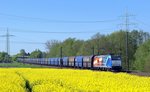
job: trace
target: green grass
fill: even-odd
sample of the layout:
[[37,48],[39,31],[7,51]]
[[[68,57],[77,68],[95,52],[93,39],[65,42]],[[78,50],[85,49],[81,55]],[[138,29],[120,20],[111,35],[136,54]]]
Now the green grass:
[[8,67],[8,68],[10,67],[14,68],[12,67],[23,68],[42,68],[43,66],[43,68],[48,66],[35,65],[30,64],[26,64],[15,62],[12,63],[0,63],[0,67]]

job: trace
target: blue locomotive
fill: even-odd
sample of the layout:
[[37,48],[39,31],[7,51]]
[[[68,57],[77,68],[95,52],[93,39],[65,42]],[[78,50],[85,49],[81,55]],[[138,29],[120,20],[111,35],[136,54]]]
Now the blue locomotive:
[[56,66],[67,67],[82,68],[94,69],[107,70],[119,70],[119,72],[122,68],[121,61],[121,56],[117,55],[97,55],[87,56],[83,56],[79,55],[81,56],[74,56],[58,58],[18,58],[18,61],[23,63],[38,64],[43,65]]

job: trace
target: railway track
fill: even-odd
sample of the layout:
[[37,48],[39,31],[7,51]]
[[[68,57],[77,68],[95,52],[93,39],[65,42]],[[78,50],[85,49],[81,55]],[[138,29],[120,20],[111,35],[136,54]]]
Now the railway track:
[[[150,77],[150,73],[148,72],[134,71],[115,71],[111,70],[111,72],[116,73],[122,73],[120,72],[125,73],[127,73],[133,75],[141,76]],[[86,70],[89,68],[79,68],[71,67],[61,66],[63,67],[59,66],[55,66],[49,65],[43,64],[45,65],[38,64],[33,64],[35,65],[45,66],[46,68],[50,68],[63,69],[76,69],[80,70],[79,69]],[[96,69],[91,69],[89,70],[96,71],[101,71]],[[34,63],[23,63],[26,64],[32,64]],[[104,70],[102,71],[106,71],[108,70]]]

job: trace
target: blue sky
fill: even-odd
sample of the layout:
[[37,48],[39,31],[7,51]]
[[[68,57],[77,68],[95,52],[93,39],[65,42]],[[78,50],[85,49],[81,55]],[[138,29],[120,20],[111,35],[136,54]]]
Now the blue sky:
[[[109,34],[124,27],[119,24],[124,23],[124,19],[119,16],[124,16],[127,9],[130,14],[134,15],[136,15],[130,18],[130,23],[136,23],[136,25],[132,25],[129,29],[142,29],[147,32],[149,32],[150,20],[149,15],[150,17],[149,9],[150,11],[150,1],[148,0],[0,0],[0,35],[5,35],[6,33],[6,29],[8,28],[10,34],[15,35],[15,36],[10,38],[10,51],[11,55],[18,53],[20,49],[24,49],[27,51],[25,52],[30,52],[36,49],[39,49],[43,51],[46,51],[45,46],[45,44],[35,44],[23,43],[26,42],[33,42],[44,43],[49,40],[53,40],[53,39],[62,41],[70,37],[74,37],[78,39],[81,39],[86,40],[91,38],[95,33],[99,32],[103,34]],[[0,51],[6,51],[6,41],[4,37],[0,37]],[[105,20],[117,20],[115,21],[100,22],[92,23],[79,23],[69,22],[72,21],[102,21]],[[84,33],[39,33],[39,31],[42,32],[86,32]],[[38,32],[33,32],[33,31],[37,31]],[[68,22],[63,22],[66,21]]]

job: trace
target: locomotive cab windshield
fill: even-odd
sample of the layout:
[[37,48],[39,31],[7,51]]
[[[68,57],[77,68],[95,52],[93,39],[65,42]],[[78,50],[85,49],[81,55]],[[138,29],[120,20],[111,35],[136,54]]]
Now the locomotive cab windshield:
[[112,69],[115,70],[121,70],[122,69],[121,62],[121,56],[117,55],[113,55],[111,56],[112,62]]

